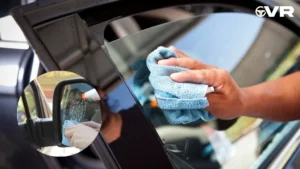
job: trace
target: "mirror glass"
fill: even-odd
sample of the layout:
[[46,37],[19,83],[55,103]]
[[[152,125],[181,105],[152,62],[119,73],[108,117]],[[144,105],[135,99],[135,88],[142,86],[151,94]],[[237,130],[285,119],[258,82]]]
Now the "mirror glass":
[[80,122],[93,121],[97,123],[101,124],[102,119],[101,114],[100,98],[97,92],[98,91],[88,84],[84,83],[73,83],[75,84],[70,84],[65,86],[63,90],[63,94],[60,103],[63,112],[61,118],[62,121],[66,120],[70,120]]
[[[61,115],[60,113],[61,128],[63,133],[65,129],[69,124],[74,125],[81,123],[88,127],[90,127],[98,131],[100,130],[102,118],[102,115],[99,95],[96,89],[95,89],[90,85],[86,83],[71,83],[73,84],[68,84],[63,87],[62,92],[62,96],[60,101]],[[62,137],[62,144],[66,146],[72,146],[66,137]]]

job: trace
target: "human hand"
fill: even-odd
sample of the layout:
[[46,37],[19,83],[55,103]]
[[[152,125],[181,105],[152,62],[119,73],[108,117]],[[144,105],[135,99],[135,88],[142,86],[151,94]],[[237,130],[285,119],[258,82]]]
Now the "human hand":
[[93,121],[87,121],[89,122],[84,122],[80,123],[83,124],[94,129],[99,132],[101,127],[101,124],[97,123]]
[[176,66],[183,67],[191,69],[191,70],[171,74],[170,77],[175,81],[181,83],[186,82],[206,84],[213,87],[215,91],[206,95],[210,105],[206,109],[212,113],[215,116],[221,119],[232,119],[243,115],[245,107],[245,102],[246,94],[236,83],[231,77],[229,73],[225,70],[216,68],[215,66],[208,65],[194,59],[190,57],[186,54],[179,50],[174,47],[169,47],[177,53],[178,58],[171,58],[158,61],[158,64],[172,66]]
[[96,137],[98,133],[96,130],[83,124],[76,124],[78,125],[73,125],[66,128],[64,135],[69,139],[72,144],[73,145],[77,148],[83,149],[87,147],[93,142]]

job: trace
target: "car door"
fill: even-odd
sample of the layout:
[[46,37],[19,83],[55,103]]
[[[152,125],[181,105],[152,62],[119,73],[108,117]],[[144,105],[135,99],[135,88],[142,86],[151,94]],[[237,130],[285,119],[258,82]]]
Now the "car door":
[[[166,1],[158,3],[148,2],[138,2],[139,9],[126,1],[105,2],[99,1],[65,1],[57,3],[42,1],[39,3],[35,3],[14,9],[13,15],[40,59],[45,71],[60,70],[72,71],[86,78],[92,83],[107,93],[110,107],[114,112],[121,113],[127,127],[121,132],[124,136],[117,142],[110,143],[104,133],[101,133],[91,147],[91,151],[96,155],[92,158],[89,156],[81,157],[81,155],[67,158],[61,158],[58,162],[72,166],[72,161],[76,161],[78,166],[85,168],[92,167],[97,168],[97,161],[102,161],[106,168],[191,168],[220,168],[219,162],[205,155],[200,159],[197,155],[189,156],[190,151],[189,146],[193,144],[192,148],[211,149],[210,145],[199,144],[198,139],[187,139],[176,136],[180,143],[162,139],[160,131],[156,128],[168,123],[163,116],[149,117],[146,111],[150,109],[150,116],[156,105],[140,94],[140,88],[134,88],[130,82],[132,75],[127,67],[141,56],[152,50],[158,45],[177,40],[173,36],[181,33],[201,22],[204,18],[190,19],[196,15],[223,12],[244,12],[253,13],[256,7],[264,4],[255,1],[250,3],[240,3],[233,1],[216,2],[212,1],[195,2],[191,1]],[[141,17],[150,14],[146,12],[162,8],[166,11],[170,11],[169,7],[177,6],[190,12],[177,14],[178,17],[161,15],[161,18],[154,23],[149,24],[151,20],[144,21],[140,29],[134,28],[127,29],[126,23],[132,22],[132,18],[124,18],[136,14],[143,14],[133,18],[141,21]],[[298,22],[292,19],[275,17],[273,20],[295,34],[299,33]],[[243,85],[247,85],[261,80],[259,75],[250,80],[239,75],[240,70],[235,75],[242,78]],[[287,133],[293,133],[298,126],[293,124],[292,129]],[[125,109],[129,110],[136,115],[121,112]],[[121,18],[126,21],[112,22]],[[185,132],[182,127],[175,131]],[[222,126],[225,122],[219,121],[218,125]],[[92,159],[96,159],[93,164],[88,161]],[[48,161],[57,161],[49,157]],[[123,31],[117,26],[122,25]],[[174,20],[173,24],[167,24]],[[141,32],[144,28],[146,33]],[[137,34],[131,36],[132,32]],[[230,121],[229,126],[234,123]],[[162,25],[159,30],[158,25]],[[265,69],[270,69],[272,65]],[[174,136],[174,131],[170,132]]]
[[44,164],[41,160],[41,156],[39,156],[37,152],[32,149],[24,142],[20,131],[16,124],[16,111],[17,105],[23,89],[30,80],[30,75],[32,70],[33,58],[33,51],[29,48],[25,49],[9,48],[5,41],[0,41],[0,64],[1,74],[0,95],[1,119],[1,134],[0,138],[1,142],[0,152],[1,156],[1,161],[0,168],[31,168],[36,169],[40,168],[44,166]]

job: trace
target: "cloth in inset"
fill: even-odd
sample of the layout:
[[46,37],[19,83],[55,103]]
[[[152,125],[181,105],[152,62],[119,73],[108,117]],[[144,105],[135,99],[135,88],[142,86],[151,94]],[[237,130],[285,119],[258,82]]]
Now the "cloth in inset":
[[74,121],[69,120],[65,120],[63,125],[62,132],[62,144],[68,146],[73,147],[72,143],[70,141],[65,135],[64,132],[65,134],[65,129],[71,125],[75,125],[79,123]]

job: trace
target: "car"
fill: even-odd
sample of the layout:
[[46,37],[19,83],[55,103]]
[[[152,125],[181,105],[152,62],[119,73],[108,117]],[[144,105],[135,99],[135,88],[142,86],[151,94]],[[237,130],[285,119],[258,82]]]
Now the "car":
[[[201,120],[185,125],[172,125],[165,116],[164,112],[157,106],[152,87],[148,79],[149,72],[146,68],[146,56],[157,47],[174,45],[194,58],[227,70],[241,87],[245,87],[284,76],[300,69],[298,59],[300,48],[300,18],[295,9],[295,17],[259,17],[255,15],[255,9],[260,6],[268,6],[285,5],[275,1],[256,1],[242,2],[229,0],[219,1],[197,1],[189,0],[167,1],[138,1],[133,4],[128,1],[78,1],[74,0],[60,1],[41,0],[30,4],[14,8],[11,13],[24,34],[31,48],[16,49],[0,48],[1,70],[7,74],[5,82],[0,85],[1,96],[0,104],[2,109],[0,157],[3,158],[0,168],[25,168],[38,169],[42,168],[115,169],[159,169],[260,168],[286,168],[299,165],[295,159],[299,159],[299,120],[285,123],[245,117],[232,120],[218,120],[207,122]],[[76,155],[58,158],[44,155],[35,150],[24,138],[16,121],[17,104],[24,89],[35,77],[44,73],[58,70],[71,71],[84,77],[93,85],[106,94],[106,104],[110,112],[115,112],[110,116],[123,119],[113,127],[101,131],[91,146]],[[40,106],[41,102],[35,97],[35,106]],[[291,1],[294,8],[299,9],[299,5]],[[118,133],[112,138],[108,133]]]

